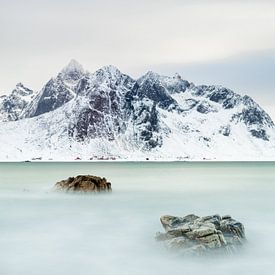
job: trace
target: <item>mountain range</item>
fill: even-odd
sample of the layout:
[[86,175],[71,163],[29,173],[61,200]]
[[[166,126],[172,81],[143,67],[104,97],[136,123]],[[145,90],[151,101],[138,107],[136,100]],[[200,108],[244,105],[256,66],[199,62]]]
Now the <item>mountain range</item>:
[[150,71],[138,79],[134,79],[113,66],[106,66],[93,73],[86,71],[77,61],[73,60],[55,77],[50,79],[39,92],[35,92],[19,83],[11,93],[0,97],[0,141],[2,145],[0,156],[0,160],[18,160],[41,159],[45,160],[104,159],[116,159],[139,160],[149,159],[160,160],[272,160],[275,155],[275,126],[269,115],[249,96],[236,93],[229,89],[218,85],[198,85],[183,79],[178,73],[169,78]]

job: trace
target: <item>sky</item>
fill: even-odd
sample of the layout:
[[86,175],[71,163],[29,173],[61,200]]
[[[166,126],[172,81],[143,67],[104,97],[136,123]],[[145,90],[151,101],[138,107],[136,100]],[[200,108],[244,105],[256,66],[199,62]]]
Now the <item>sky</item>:
[[113,64],[123,71],[136,79],[150,69],[170,76],[177,72],[184,78],[197,84],[220,84],[232,89],[239,93],[251,95],[275,120],[275,42],[275,0],[141,0],[137,1],[129,0],[65,0],[0,0],[0,94],[9,94],[19,81],[35,90],[40,90],[49,79],[54,76],[72,59],[76,59],[88,70],[92,72],[105,65]]

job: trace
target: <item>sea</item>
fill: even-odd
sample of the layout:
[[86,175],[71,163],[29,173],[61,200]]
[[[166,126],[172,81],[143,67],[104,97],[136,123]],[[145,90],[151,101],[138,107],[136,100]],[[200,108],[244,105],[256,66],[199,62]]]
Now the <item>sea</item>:
[[[0,275],[144,275],[215,274],[232,275],[275,274],[275,162],[104,162],[0,162]],[[247,241],[244,248],[232,255],[220,255],[216,254],[198,257],[188,257],[168,250],[160,243],[155,240],[155,232],[163,232],[159,217],[166,214],[180,216],[191,214],[202,216],[217,214],[224,215],[228,214],[244,224]],[[105,177],[112,185],[112,192],[96,194],[70,193],[56,191],[54,186],[57,181],[80,174],[87,174]]]

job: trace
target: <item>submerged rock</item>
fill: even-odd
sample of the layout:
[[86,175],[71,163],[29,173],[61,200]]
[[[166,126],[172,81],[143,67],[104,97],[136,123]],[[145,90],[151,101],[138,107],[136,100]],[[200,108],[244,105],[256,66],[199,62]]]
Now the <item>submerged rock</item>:
[[204,254],[208,251],[222,251],[228,253],[233,252],[243,244],[245,240],[245,233],[244,226],[239,222],[235,220],[228,215],[221,217],[220,215],[216,215],[201,217],[192,214],[184,217],[178,217],[166,215],[161,217],[160,220],[166,232],[164,233],[157,232],[156,239],[163,242],[168,249],[179,251],[184,254],[199,255]]
[[107,182],[106,178],[103,177],[103,178],[95,176],[89,175],[79,175],[75,177],[69,177],[68,179],[60,181],[55,184],[56,189],[61,190],[68,191],[89,192],[94,192],[111,191],[111,183]]

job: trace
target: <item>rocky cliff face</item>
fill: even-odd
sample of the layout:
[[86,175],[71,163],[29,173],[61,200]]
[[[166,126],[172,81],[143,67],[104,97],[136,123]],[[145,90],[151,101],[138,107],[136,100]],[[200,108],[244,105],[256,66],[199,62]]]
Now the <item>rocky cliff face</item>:
[[25,118],[37,116],[54,110],[60,107],[75,97],[76,89],[79,82],[85,73],[81,65],[74,60],[72,60],[56,77],[49,80],[43,88],[36,96],[33,100],[25,109],[20,118]]
[[78,140],[82,141],[88,138],[104,138],[108,140],[114,140],[116,136],[124,132],[129,116],[126,111],[125,106],[125,96],[133,87],[135,81],[128,76],[123,74],[117,69],[112,66],[107,66],[97,71],[92,75],[87,76],[81,80],[77,89],[76,106],[75,104],[76,114],[75,121],[70,124],[69,135]]
[[[114,144],[123,152],[153,152],[161,155],[168,154],[189,158],[195,155],[204,155],[211,158],[224,152],[223,147],[227,148],[229,154],[237,154],[239,146],[248,151],[253,153],[265,151],[269,148],[275,148],[275,136],[274,123],[266,112],[255,102],[250,97],[240,95],[225,87],[213,85],[209,86],[203,85],[197,86],[183,79],[177,74],[172,77],[161,76],[153,72],[149,72],[140,78],[136,80],[121,72],[115,66],[106,66],[92,74],[83,70],[82,66],[75,61],[71,61],[55,78],[51,79],[35,97],[30,101],[12,108],[21,110],[16,113],[16,119],[4,119],[8,120],[15,120],[19,118],[36,118],[33,120],[29,120],[28,127],[34,127],[39,134],[40,125],[50,125],[46,135],[52,139],[54,135],[57,141],[50,146],[58,147],[60,142],[72,147],[72,144],[94,144],[94,152],[100,151],[98,147],[109,145],[104,150],[105,154],[113,154]],[[7,101],[5,96],[2,103]],[[33,137],[27,137],[28,141]],[[56,129],[53,133],[52,129]]]

